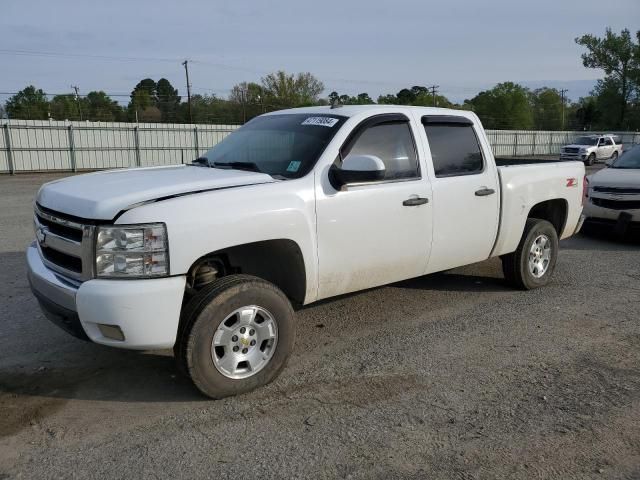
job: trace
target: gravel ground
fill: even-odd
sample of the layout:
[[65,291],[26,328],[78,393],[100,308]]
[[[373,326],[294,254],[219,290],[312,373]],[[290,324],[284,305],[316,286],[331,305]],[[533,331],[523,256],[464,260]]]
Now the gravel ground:
[[619,241],[606,235],[575,237],[564,242],[553,282],[547,288],[529,292],[515,291],[505,286],[496,260],[334,299],[301,309],[296,349],[288,367],[273,384],[252,393],[219,401],[206,400],[176,372],[170,352],[127,352],[85,343],[68,336],[44,319],[27,287],[23,251],[31,237],[31,201],[38,186],[53,175],[0,176],[0,317],[0,479],[19,478],[422,478],[432,479],[539,478],[640,478],[640,246],[636,240]]

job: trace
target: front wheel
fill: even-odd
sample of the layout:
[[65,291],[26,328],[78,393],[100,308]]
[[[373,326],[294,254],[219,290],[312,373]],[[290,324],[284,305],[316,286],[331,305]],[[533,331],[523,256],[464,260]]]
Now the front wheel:
[[591,166],[595,163],[595,159],[596,159],[595,153],[590,153],[585,163],[587,166]]
[[548,283],[555,267],[557,259],[559,242],[556,231],[552,224],[545,220],[531,218],[526,221],[524,232],[516,251],[501,257],[505,279],[512,285],[518,288],[527,290],[541,287]]
[[275,379],[284,367],[293,347],[295,336],[294,312],[289,301],[282,291],[272,284],[259,278],[246,275],[231,275],[220,279],[198,293],[189,303],[184,310],[181,329],[174,351],[180,370],[186,373],[201,392],[212,398],[220,398],[250,391]]

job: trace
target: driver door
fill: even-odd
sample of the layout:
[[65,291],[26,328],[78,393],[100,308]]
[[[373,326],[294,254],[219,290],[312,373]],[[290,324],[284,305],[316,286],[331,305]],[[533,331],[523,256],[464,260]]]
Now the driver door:
[[385,177],[381,181],[345,185],[338,190],[330,182],[328,169],[323,172],[317,182],[316,193],[317,228],[319,272],[319,299],[373,287],[425,274],[431,243],[431,224],[430,185],[420,166],[415,141],[414,128],[408,118],[400,114],[386,114],[369,118],[356,127],[341,149],[339,157],[336,161],[338,168],[346,155],[372,155],[381,159],[385,166]]

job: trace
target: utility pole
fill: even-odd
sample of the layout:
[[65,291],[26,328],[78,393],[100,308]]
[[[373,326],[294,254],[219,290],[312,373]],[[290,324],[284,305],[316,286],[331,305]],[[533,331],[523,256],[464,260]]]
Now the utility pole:
[[561,89],[560,91],[562,107],[562,112],[561,129],[564,130],[565,128],[565,93],[568,92],[568,89]]
[[187,90],[188,104],[189,115],[190,123],[193,123],[192,113],[191,100],[191,92],[190,90],[191,86],[189,80],[188,64],[188,60],[186,60],[181,64],[185,67],[186,79]]
[[79,87],[77,86],[73,86],[72,84],[71,88],[75,91],[75,97],[77,104],[79,115],[80,121],[82,121],[82,114],[79,96]]
[[429,87],[426,88],[429,90],[431,90],[433,98],[433,106],[435,107],[437,106],[436,97],[437,90],[439,89],[439,85],[433,85]]

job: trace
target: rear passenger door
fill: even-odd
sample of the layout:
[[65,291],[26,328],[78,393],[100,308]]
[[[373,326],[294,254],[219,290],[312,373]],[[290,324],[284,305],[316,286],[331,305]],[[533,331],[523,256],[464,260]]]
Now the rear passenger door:
[[432,158],[428,165],[432,186],[433,241],[427,272],[440,271],[484,260],[488,258],[495,242],[499,220],[499,181],[488,143],[479,139],[484,138],[470,118],[459,116],[422,116],[426,145]]

